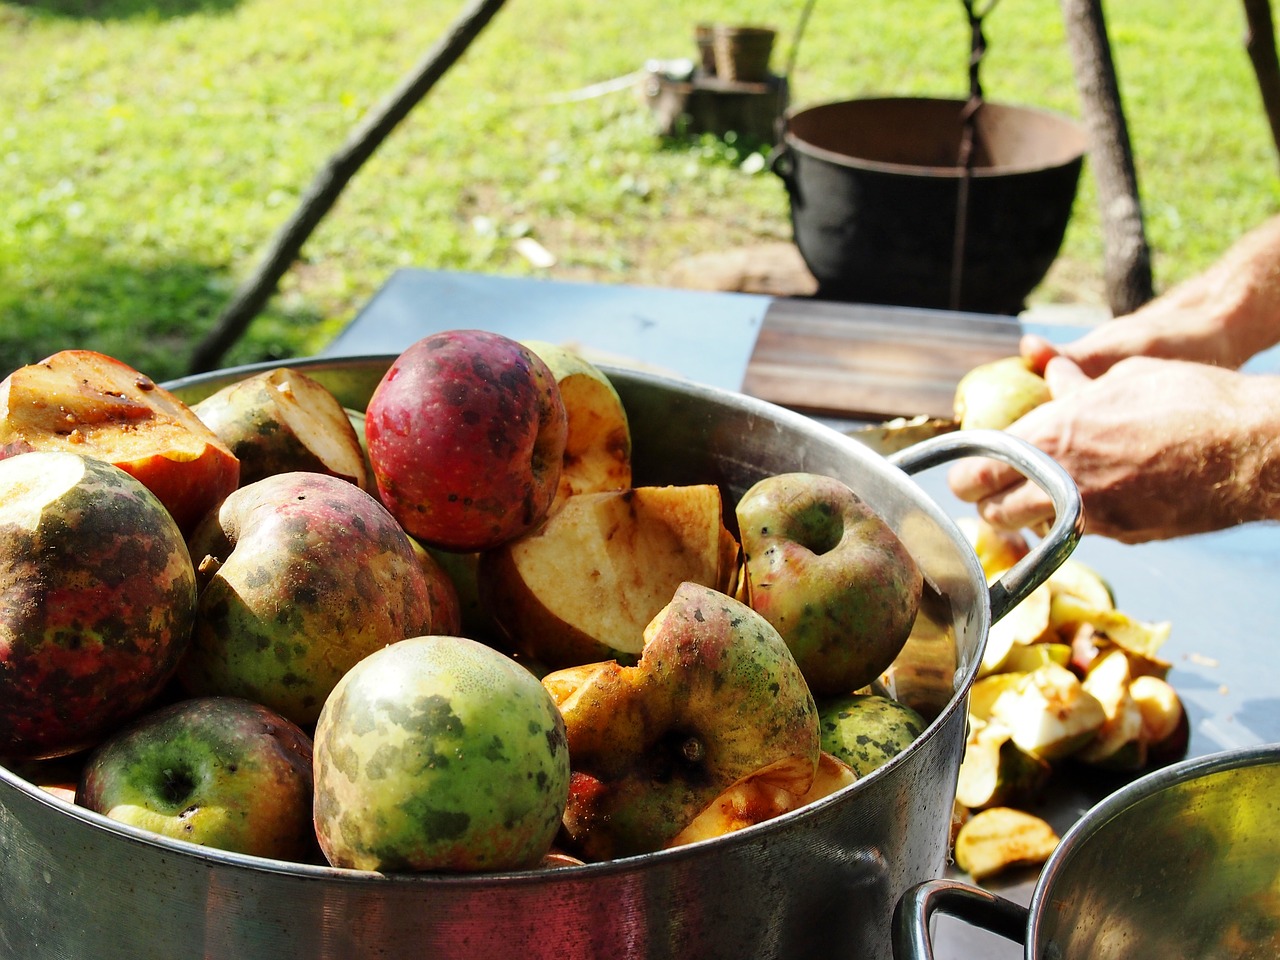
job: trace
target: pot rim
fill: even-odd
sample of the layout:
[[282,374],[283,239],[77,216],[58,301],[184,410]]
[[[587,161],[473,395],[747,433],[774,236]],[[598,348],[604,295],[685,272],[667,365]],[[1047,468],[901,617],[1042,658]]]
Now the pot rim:
[[[807,141],[793,131],[792,122],[801,115],[842,107],[871,104],[935,105],[944,104],[963,108],[968,100],[950,97],[910,96],[869,96],[822,102],[789,108],[783,115],[783,140],[787,148],[841,167],[901,175],[911,175],[946,180],[958,180],[967,175],[965,169],[952,165],[945,166],[899,163],[863,158],[833,150]],[[1033,116],[1047,120],[1061,127],[1063,131],[1074,135],[1075,145],[1056,159],[1047,159],[1038,163],[976,166],[968,174],[975,179],[982,179],[1043,172],[1082,163],[1088,149],[1088,134],[1079,122],[1063,113],[1042,107],[985,100],[981,106],[1012,115]]]
[[[206,864],[313,880],[363,884],[415,884],[461,888],[537,884],[559,877],[576,879],[642,869],[654,863],[673,863],[685,858],[702,857],[707,850],[759,844],[762,836],[796,827],[867,790],[865,783],[879,781],[910,760],[922,745],[938,736],[958,709],[967,709],[968,693],[977,674],[990,626],[990,594],[986,588],[974,590],[978,601],[973,629],[981,629],[980,642],[968,664],[960,664],[952,680],[952,696],[911,745],[875,770],[834,793],[776,817],[727,834],[676,847],[598,862],[474,874],[418,873],[385,873],[289,861],[200,846],[125,824],[50,794],[0,762],[0,781],[57,812],[127,840]],[[987,583],[976,554],[952,518],[910,475],[835,428],[786,407],[740,393],[671,376],[602,362],[596,365],[609,376],[675,387],[681,391],[709,398],[732,399],[733,404],[799,430],[819,432],[873,469],[893,474],[898,485],[910,484],[913,504],[929,516],[958,548],[957,556],[972,584]],[[159,384],[165,389],[197,399],[233,380],[283,366],[305,373],[319,369],[366,372],[375,365],[389,367],[396,354],[334,357],[318,356],[250,363],[187,376]]]

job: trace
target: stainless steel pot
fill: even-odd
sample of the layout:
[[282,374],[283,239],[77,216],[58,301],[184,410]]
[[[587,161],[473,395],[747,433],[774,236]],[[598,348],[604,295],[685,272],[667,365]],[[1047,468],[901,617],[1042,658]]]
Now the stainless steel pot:
[[1024,945],[1027,960],[1110,960],[1220,958],[1271,960],[1280,955],[1280,745],[1272,744],[1183,761],[1137,779],[1092,808],[1065,835],[1041,873],[1027,908],[975,886],[939,878],[916,885],[901,898],[893,922],[895,960],[933,958],[929,918],[940,911]]
[[[941,873],[946,859],[955,780],[964,744],[968,695],[990,624],[1051,573],[1074,547],[1080,534],[1080,502],[1073,484],[1053,461],[1003,434],[951,434],[906,450],[891,463],[828,427],[765,402],[685,382],[608,367],[632,421],[637,483],[717,482],[734,498],[764,474],[793,470],[823,472],[845,479],[896,528],[926,573],[934,599],[898,663],[899,695],[918,704],[932,720],[920,738],[886,766],[829,798],[776,820],[697,845],[605,863],[487,876],[386,876],[245,857],[161,839],[60,801],[0,767],[0,953],[10,956],[231,960],[408,957],[455,958],[817,958],[886,956],[893,907],[906,888]],[[1059,520],[1033,553],[989,590],[975,554],[955,525],[907,474],[971,453],[994,456],[1012,463],[1053,495]],[[346,405],[362,409],[392,357],[293,362],[332,389]],[[168,385],[190,402],[269,363],[185,379]]]

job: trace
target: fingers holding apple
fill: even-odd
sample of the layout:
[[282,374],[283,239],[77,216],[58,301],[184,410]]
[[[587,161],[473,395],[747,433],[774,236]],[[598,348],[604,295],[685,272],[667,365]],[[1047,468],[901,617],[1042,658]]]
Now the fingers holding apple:
[[874,681],[893,661],[909,637],[918,611],[923,587],[923,576],[910,553],[891,527],[841,480],[809,473],[789,473],[764,478],[747,491],[738,502],[736,512],[744,558],[742,592],[749,606],[772,624],[785,639],[816,695],[848,694]]
[[211,697],[180,701],[147,714],[101,743],[87,758],[76,792],[76,803],[118,821],[177,840],[250,855],[300,862],[315,861],[318,850],[312,826],[312,741],[299,727],[262,705],[238,698]]

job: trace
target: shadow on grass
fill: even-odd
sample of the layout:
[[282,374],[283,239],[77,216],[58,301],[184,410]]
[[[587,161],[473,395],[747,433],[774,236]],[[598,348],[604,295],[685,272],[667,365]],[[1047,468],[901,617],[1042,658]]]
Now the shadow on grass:
[[138,18],[173,19],[197,13],[216,14],[230,11],[239,5],[239,0],[5,0],[4,5],[20,9],[39,16],[98,21],[123,20]]
[[[100,250],[87,249],[48,270],[36,282],[8,276],[0,264],[0,377],[62,349],[90,349],[115,357],[160,382],[188,375],[191,356],[198,341],[212,328],[234,289],[224,272],[199,263],[175,262],[145,269],[102,260]],[[277,297],[254,321],[224,357],[224,366],[297,357],[309,334],[324,319],[317,310],[282,308]]]

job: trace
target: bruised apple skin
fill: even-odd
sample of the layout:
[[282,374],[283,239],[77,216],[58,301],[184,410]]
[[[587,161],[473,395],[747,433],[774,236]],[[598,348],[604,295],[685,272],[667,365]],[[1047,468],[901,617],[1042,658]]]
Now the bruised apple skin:
[[430,335],[414,343],[395,359],[371,396],[365,416],[366,441],[379,498],[410,534],[428,545],[461,552],[489,549],[536,526],[547,514],[558,489],[567,435],[567,417],[554,376],[537,354],[513,339],[485,331],[457,330]]
[[736,508],[744,560],[743,588],[748,604],[778,629],[795,656],[816,696],[847,694],[872,682],[892,663],[910,635],[920,603],[924,578],[911,555],[892,529],[841,480],[811,473],[786,473],[762,479],[743,495]]
[[184,700],[147,713],[103,741],[87,758],[76,792],[75,803],[111,818],[173,839],[244,854],[300,862],[317,861],[318,851],[312,826],[312,742],[303,730],[264,706],[240,698],[210,697]]
[[324,706],[315,733],[315,831],[325,856],[333,866],[370,870],[476,872],[538,867],[552,850],[567,799],[570,771],[564,724],[552,699],[533,675],[495,649],[460,637],[423,636],[395,643],[365,658],[343,677]]
[[12,372],[0,385],[0,458],[32,451],[58,451],[93,457],[116,465],[148,487],[173,515],[183,533],[188,535],[205,514],[240,484],[240,462],[224,443],[180,400],[131,367],[111,357],[88,350],[66,350]]
[[265,704],[305,729],[314,724],[326,696],[346,670],[372,651],[407,637],[433,632],[431,593],[423,566],[405,532],[373,497],[349,482],[320,474],[297,472],[273,476],[235,491],[197,530],[189,542],[199,582],[198,610],[191,649],[180,666],[179,679],[190,695],[236,695]]
[[137,480],[110,464],[68,453],[35,452],[0,460],[0,756],[7,760],[58,756],[93,745],[112,728],[144,709],[166,685],[189,644],[195,615],[196,581],[188,549],[173,518],[156,497]]
[[643,652],[636,666],[623,666],[614,661],[570,669],[571,683],[552,673],[542,683],[556,698],[565,723],[573,771],[563,828],[571,850],[589,861],[636,855],[665,848],[729,786],[771,767],[770,783],[799,797],[809,791],[817,771],[820,749],[817,706],[794,659],[774,627],[737,600],[702,585],[685,583],[647,628]]

